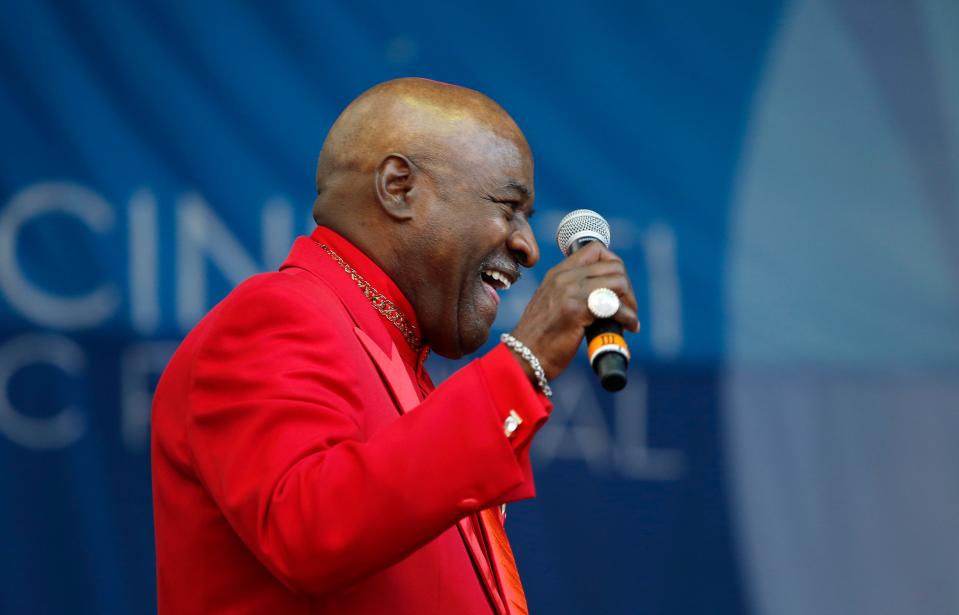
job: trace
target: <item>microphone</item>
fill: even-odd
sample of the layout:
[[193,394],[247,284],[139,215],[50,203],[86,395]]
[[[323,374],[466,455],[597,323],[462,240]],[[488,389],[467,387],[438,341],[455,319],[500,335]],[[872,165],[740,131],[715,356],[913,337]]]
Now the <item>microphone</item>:
[[[626,372],[630,354],[622,332],[622,325],[610,318],[599,318],[586,327],[585,335],[590,363],[604,389],[613,392],[621,390],[626,386],[627,378]],[[557,230],[556,239],[562,253],[567,257],[590,242],[599,241],[608,248],[610,244],[610,228],[606,220],[596,212],[586,209],[578,209],[567,214],[560,222]]]

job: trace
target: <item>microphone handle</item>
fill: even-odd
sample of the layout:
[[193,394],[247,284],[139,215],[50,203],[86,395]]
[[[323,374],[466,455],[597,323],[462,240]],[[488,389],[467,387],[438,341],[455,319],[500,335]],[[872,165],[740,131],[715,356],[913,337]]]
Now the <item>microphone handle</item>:
[[610,318],[596,320],[586,327],[585,336],[590,357],[590,362],[604,389],[613,392],[621,390],[626,386],[628,361],[625,341],[622,335],[622,325]]
[[[621,390],[626,386],[627,376],[628,356],[629,352],[622,334],[622,325],[611,318],[597,319],[585,328],[585,334],[590,362],[604,389],[613,392]],[[573,243],[570,247],[571,254],[594,239],[588,238]]]

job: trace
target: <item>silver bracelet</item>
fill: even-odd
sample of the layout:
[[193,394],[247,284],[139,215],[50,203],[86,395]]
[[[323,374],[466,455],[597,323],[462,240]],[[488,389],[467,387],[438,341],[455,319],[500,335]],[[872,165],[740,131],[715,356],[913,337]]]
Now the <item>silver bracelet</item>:
[[499,339],[510,348],[520,354],[524,360],[528,362],[532,368],[540,389],[547,398],[552,397],[552,392],[549,386],[543,369],[538,359],[527,346],[508,333],[502,333]]

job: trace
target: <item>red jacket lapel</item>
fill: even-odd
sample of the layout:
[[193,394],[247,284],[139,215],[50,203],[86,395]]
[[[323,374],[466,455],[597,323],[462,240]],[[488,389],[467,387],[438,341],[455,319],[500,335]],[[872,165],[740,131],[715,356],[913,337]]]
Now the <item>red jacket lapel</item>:
[[364,330],[357,326],[353,331],[370,356],[391,392],[402,415],[420,404],[420,399],[395,344],[391,344],[389,357],[384,351]]

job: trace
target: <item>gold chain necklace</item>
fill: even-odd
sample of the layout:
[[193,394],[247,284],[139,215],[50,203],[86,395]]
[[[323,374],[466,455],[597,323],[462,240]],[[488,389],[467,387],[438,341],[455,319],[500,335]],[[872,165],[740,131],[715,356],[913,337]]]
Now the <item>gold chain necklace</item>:
[[398,329],[414,351],[418,353],[422,347],[422,343],[416,332],[416,327],[409,323],[402,311],[390,300],[376,289],[351,266],[326,244],[317,243],[327,254],[349,274],[375,309]]

